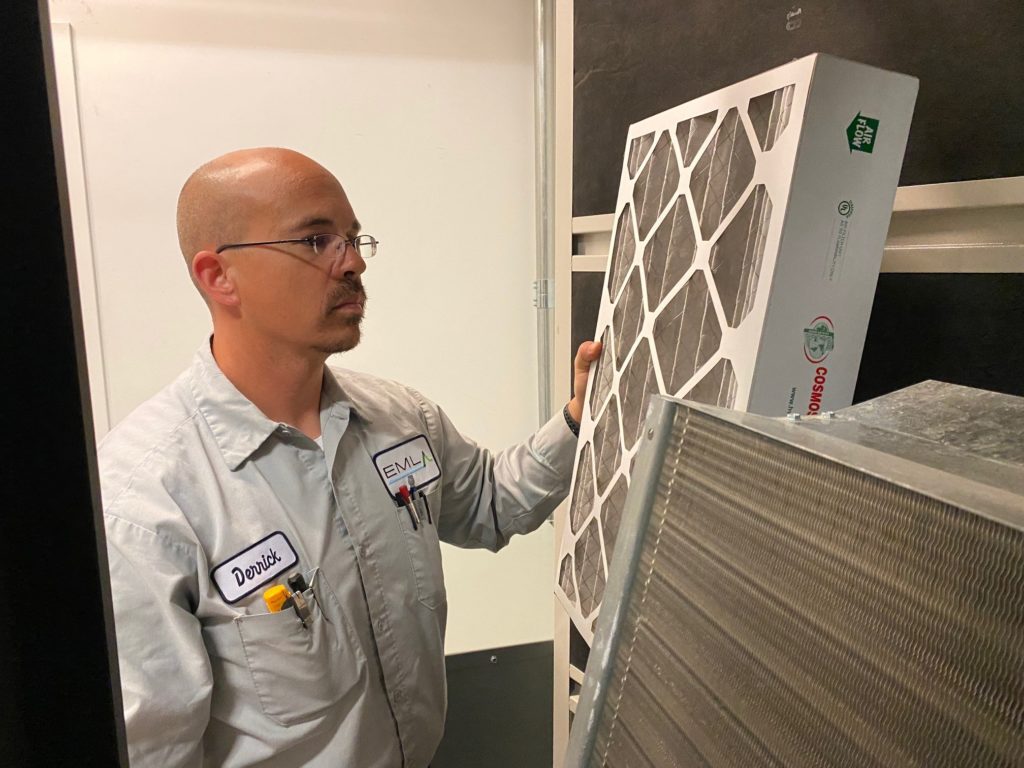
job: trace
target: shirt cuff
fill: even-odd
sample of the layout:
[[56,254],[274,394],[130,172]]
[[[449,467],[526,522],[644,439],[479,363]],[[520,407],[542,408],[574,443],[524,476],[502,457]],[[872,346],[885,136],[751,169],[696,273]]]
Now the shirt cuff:
[[532,442],[534,451],[546,465],[556,473],[568,479],[571,475],[575,459],[577,443],[577,437],[573,434],[565,420],[563,413],[559,411],[535,433]]

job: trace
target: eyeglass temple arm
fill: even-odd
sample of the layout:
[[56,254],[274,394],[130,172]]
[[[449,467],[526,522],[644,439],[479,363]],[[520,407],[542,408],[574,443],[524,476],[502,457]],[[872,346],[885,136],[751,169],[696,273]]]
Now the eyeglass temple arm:
[[266,245],[300,243],[307,243],[309,238],[296,238],[283,240],[254,242],[227,244],[219,246],[214,253],[220,253],[225,250]]

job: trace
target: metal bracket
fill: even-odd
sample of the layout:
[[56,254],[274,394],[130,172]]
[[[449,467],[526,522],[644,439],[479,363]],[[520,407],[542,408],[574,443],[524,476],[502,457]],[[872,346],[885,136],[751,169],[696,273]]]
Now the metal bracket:
[[533,305],[539,309],[551,309],[554,305],[554,299],[553,280],[549,279],[538,280],[533,282]]

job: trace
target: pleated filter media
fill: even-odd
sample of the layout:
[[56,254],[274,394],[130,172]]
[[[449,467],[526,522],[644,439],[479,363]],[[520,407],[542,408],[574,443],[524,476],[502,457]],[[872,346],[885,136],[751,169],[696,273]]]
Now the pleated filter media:
[[915,79],[826,56],[812,55],[632,125],[627,139],[608,269],[596,335],[605,347],[592,373],[582,425],[568,517],[560,547],[556,594],[585,640],[591,642],[649,396],[654,392],[771,415],[833,409],[850,404],[917,89]]
[[928,382],[835,415],[793,422],[658,398],[648,423],[605,600],[570,741],[567,767],[664,768],[700,766],[1024,766],[1024,399]]

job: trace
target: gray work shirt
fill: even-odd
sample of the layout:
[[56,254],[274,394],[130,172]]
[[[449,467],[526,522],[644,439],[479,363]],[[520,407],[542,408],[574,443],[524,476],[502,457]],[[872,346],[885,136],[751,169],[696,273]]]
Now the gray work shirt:
[[[326,369],[321,404],[323,448],[294,428],[269,420],[225,378],[205,344],[189,370],[117,426],[100,445],[99,458],[127,734],[133,766],[343,766],[357,768],[428,765],[442,734],[446,705],[444,638],[447,607],[439,542],[498,550],[513,535],[537,528],[567,493],[576,440],[559,414],[522,444],[495,455],[460,435],[441,409],[407,387],[364,374]],[[262,592],[296,571],[307,575],[310,614],[305,627],[291,608],[269,613]],[[389,483],[403,475],[424,485],[422,499],[410,509],[394,502]]]

